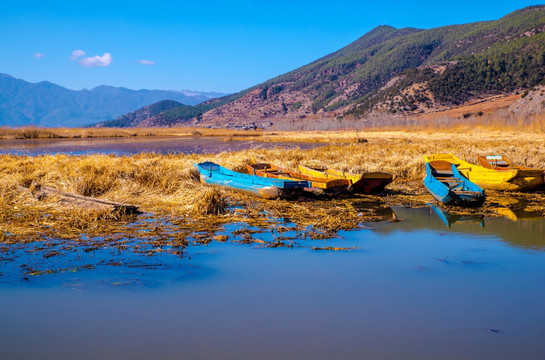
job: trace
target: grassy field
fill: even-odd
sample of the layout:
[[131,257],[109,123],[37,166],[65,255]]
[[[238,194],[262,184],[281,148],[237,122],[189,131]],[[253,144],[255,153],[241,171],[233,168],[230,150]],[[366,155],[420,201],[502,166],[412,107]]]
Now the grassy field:
[[[356,228],[364,221],[381,220],[381,216],[375,211],[355,211],[358,202],[365,200],[378,201],[384,205],[401,204],[421,206],[434,201],[424,188],[421,181],[424,175],[423,155],[449,151],[474,163],[478,154],[502,153],[518,163],[537,168],[545,168],[544,135],[497,132],[454,133],[404,132],[345,132],[281,133],[272,136],[283,141],[317,141],[324,145],[307,150],[276,148],[207,155],[170,155],[142,154],[131,156],[90,155],[86,156],[48,155],[35,157],[7,155],[0,155],[0,242],[27,242],[50,238],[75,238],[137,236],[155,241],[160,234],[162,239],[190,239],[211,242],[224,224],[233,222],[264,228],[277,228],[285,225],[270,219],[287,219],[307,236],[322,237],[333,236],[338,230]],[[272,162],[294,170],[298,164],[335,168],[352,172],[369,171],[383,171],[396,174],[398,178],[382,195],[374,196],[345,197],[335,200],[279,201],[266,201],[200,184],[192,164],[207,160],[213,161],[234,170],[243,171],[246,164],[257,162]],[[60,206],[55,198],[38,199],[37,194],[42,186],[48,186],[67,192],[138,205],[144,214],[137,218],[115,214],[102,210]],[[505,206],[499,199],[504,195],[489,192],[489,198],[482,209],[469,211],[493,216],[497,214],[496,208]],[[516,195],[526,199],[531,209],[544,213],[545,196],[541,193]],[[455,213],[468,210],[452,208]]]

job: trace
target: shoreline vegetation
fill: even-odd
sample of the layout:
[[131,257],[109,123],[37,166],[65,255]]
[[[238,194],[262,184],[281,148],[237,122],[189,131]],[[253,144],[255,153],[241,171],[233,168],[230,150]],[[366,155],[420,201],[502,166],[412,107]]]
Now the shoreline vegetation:
[[5,140],[40,139],[44,140],[61,139],[84,139],[149,137],[184,137],[207,136],[216,136],[223,137],[227,136],[236,137],[247,137],[249,136],[258,137],[262,136],[262,131],[257,130],[239,131],[220,129],[215,129],[184,127],[162,128],[51,128],[29,127],[12,128],[8,127],[0,127],[0,141]]
[[[504,154],[516,163],[535,168],[545,169],[545,155],[544,136],[539,134],[502,132],[450,133],[410,132],[346,132],[279,133],[275,135],[283,141],[303,141],[311,139],[325,144],[311,149],[289,149],[281,148],[249,150],[215,154],[138,154],[130,156],[98,155],[0,155],[0,244],[25,243],[50,239],[103,239],[99,243],[109,244],[107,239],[138,237],[160,245],[181,243],[223,241],[235,235],[223,233],[224,225],[235,223],[248,231],[241,241],[251,243],[261,241],[250,234],[257,229],[279,232],[275,246],[288,246],[293,239],[283,238],[280,230],[288,226],[301,238],[334,238],[339,231],[361,228],[366,222],[389,219],[396,220],[394,215],[383,211],[391,205],[422,206],[435,202],[422,185],[425,165],[422,155],[451,152],[474,163],[479,154]],[[201,184],[192,164],[210,160],[233,170],[244,172],[247,164],[263,162],[274,163],[295,170],[299,164],[317,167],[329,167],[351,172],[379,171],[393,173],[398,177],[383,193],[376,196],[346,196],[330,200],[303,199],[299,201],[263,200]],[[452,213],[497,216],[504,210],[517,209],[523,201],[525,210],[545,216],[545,195],[542,189],[531,193],[506,193],[487,191],[488,199],[481,209],[448,208]],[[113,213],[105,210],[60,205],[56,196],[44,198],[39,197],[41,187],[50,187],[60,191],[138,206],[143,214],[136,217]]]
[[342,139],[352,142],[370,132],[386,133],[391,132],[422,133],[426,134],[443,133],[451,133],[502,134],[516,135],[521,134],[545,134],[545,113],[530,114],[517,116],[502,109],[490,113],[476,112],[461,112],[456,116],[446,116],[438,112],[414,117],[380,118],[366,120],[320,117],[304,120],[280,120],[270,129],[245,130],[180,126],[168,127],[114,128],[103,127],[83,128],[44,128],[31,126],[23,127],[0,127],[0,140],[43,139],[82,139],[105,138],[160,137],[223,137],[229,140],[246,139],[273,142],[287,141],[310,142],[338,142]]

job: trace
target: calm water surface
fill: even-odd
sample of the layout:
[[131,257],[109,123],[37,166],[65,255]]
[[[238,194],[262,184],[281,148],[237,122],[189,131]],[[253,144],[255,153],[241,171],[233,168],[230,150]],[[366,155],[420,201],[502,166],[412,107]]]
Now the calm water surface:
[[[369,229],[345,232],[340,239],[300,241],[294,248],[260,248],[256,246],[213,242],[206,246],[190,247],[182,258],[167,254],[132,258],[113,250],[81,253],[65,261],[117,261],[116,266],[97,266],[92,269],[34,277],[26,281],[15,275],[16,253],[5,253],[0,264],[0,359],[541,359],[545,358],[545,226],[544,220],[493,218],[451,218],[447,221],[432,208],[412,209],[396,207],[394,211],[402,221],[369,224]],[[312,251],[311,246],[358,247],[352,251]],[[150,266],[124,266],[140,261]],[[270,241],[271,234],[253,234]],[[25,256],[35,256],[23,250]]]
[[224,151],[237,151],[246,149],[284,147],[291,148],[296,147],[305,148],[316,147],[316,143],[293,143],[249,141],[229,141],[225,138],[211,137],[135,137],[129,138],[85,139],[66,139],[44,140],[40,139],[24,140],[0,140],[0,153],[28,155],[58,154],[59,153],[77,155],[91,154],[98,153],[103,154],[130,155],[145,152],[162,154],[171,153],[216,153]]

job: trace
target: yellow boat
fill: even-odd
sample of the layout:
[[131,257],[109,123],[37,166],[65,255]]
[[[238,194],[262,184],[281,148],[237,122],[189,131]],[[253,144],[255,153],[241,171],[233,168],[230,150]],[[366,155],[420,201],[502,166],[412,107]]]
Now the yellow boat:
[[332,169],[317,169],[299,165],[299,169],[302,174],[315,178],[330,179],[345,179],[349,181],[352,191],[356,193],[371,194],[377,194],[383,191],[385,187],[397,177],[393,174],[381,172],[371,172],[359,174],[353,174],[338,170]]
[[485,189],[505,191],[524,191],[529,190],[543,184],[544,180],[543,173],[539,173],[536,177],[535,173],[529,173],[521,169],[506,169],[502,170],[490,169],[480,166],[472,164],[458,158],[452,154],[434,154],[436,155],[424,156],[424,160],[427,162],[439,160],[447,161],[455,165],[460,173],[472,182]]

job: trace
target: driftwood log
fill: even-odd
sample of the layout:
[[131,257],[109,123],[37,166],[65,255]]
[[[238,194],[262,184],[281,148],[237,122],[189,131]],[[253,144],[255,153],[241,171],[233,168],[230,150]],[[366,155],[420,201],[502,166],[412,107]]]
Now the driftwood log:
[[44,197],[58,197],[60,205],[70,205],[87,208],[108,209],[112,212],[116,212],[124,214],[135,214],[139,213],[138,206],[104,200],[94,198],[75,194],[67,193],[50,187],[42,186],[40,190],[37,192],[36,196],[39,200]]

